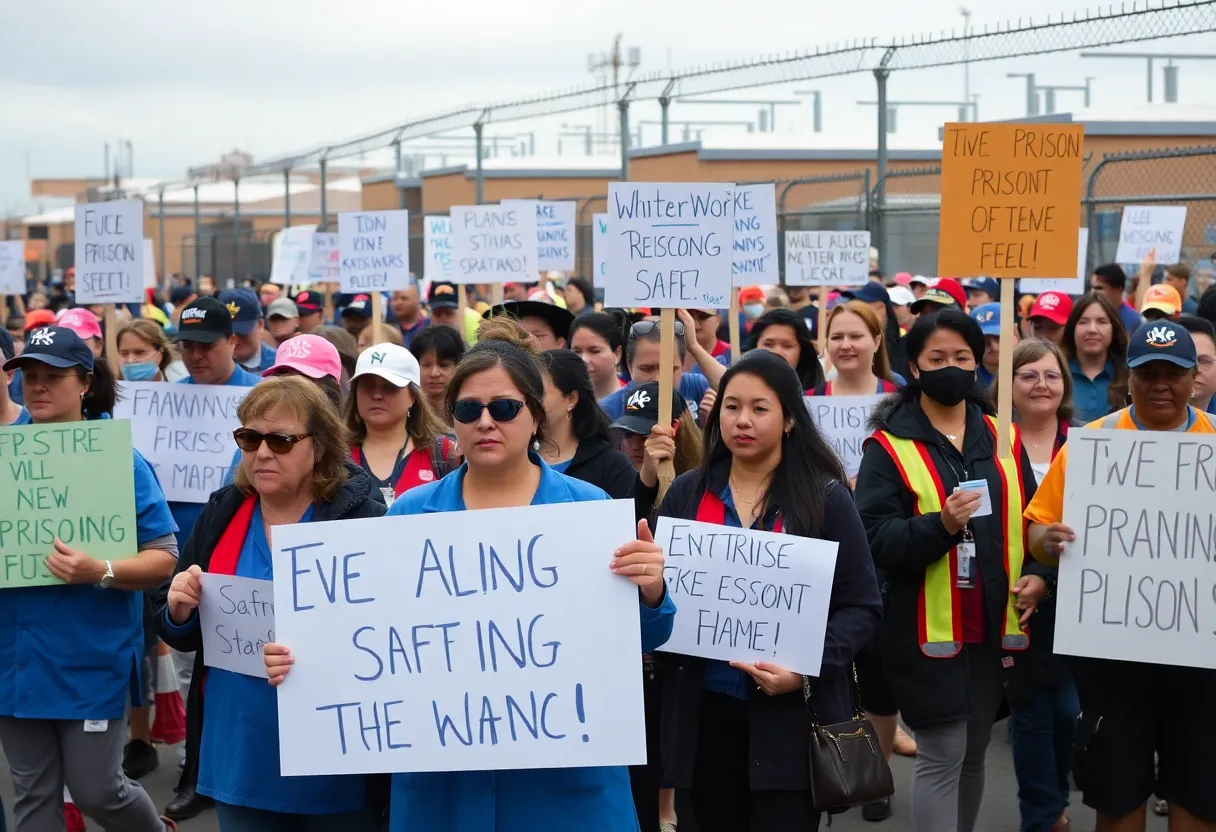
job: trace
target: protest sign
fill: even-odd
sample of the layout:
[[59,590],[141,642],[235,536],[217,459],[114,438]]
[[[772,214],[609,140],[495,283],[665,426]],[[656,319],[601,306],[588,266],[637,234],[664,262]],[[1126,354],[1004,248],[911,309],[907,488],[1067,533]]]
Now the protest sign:
[[594,214],[592,219],[593,283],[594,288],[603,288],[606,283],[608,236],[608,214]]
[[119,200],[110,202],[77,204],[75,211],[75,244],[76,300],[78,304],[117,303],[141,303],[144,295],[144,265],[143,202],[136,200]]
[[734,286],[739,287],[757,284],[776,284],[780,281],[777,241],[777,227],[775,201],[775,185],[771,183],[752,185],[737,185],[734,194],[734,222],[732,275]]
[[803,675],[818,676],[821,664],[838,543],[797,536],[660,517],[655,538],[665,551],[664,578],[677,611],[672,634],[661,651],[725,661],[767,661]]
[[535,209],[537,228],[537,268],[541,271],[555,270],[565,272],[575,271],[576,202],[572,200],[555,201],[535,200],[503,200],[503,205],[530,205]]
[[1119,242],[1115,258],[1116,262],[1128,264],[1140,264],[1150,253],[1154,254],[1155,262],[1162,265],[1171,265],[1180,261],[1187,211],[1187,206],[1155,205],[1151,206],[1127,205],[1123,210],[1121,221]]
[[1026,277],[1055,278],[1073,274],[1076,262],[1083,159],[1083,124],[949,123],[945,125],[942,160],[938,274],[956,277]]
[[410,280],[408,211],[399,210],[345,212],[339,214],[340,292],[351,293],[388,291],[407,288]]
[[1087,265],[1088,243],[1088,228],[1080,228],[1078,236],[1077,271],[1076,277],[1045,278],[1024,278],[1020,283],[1020,291],[1036,294],[1052,291],[1070,295],[1082,295],[1088,291],[1088,276]]
[[870,231],[786,231],[785,278],[786,285],[803,286],[849,286],[865,283],[868,279],[870,256]]
[[197,385],[162,382],[124,382],[119,382],[119,399],[112,414],[116,420],[130,420],[135,446],[155,469],[167,499],[176,502],[205,503],[213,491],[223,486],[236,448],[232,433],[241,426],[237,416],[237,409],[251,388],[210,385]]
[[849,477],[856,476],[860,465],[864,441],[874,432],[867,426],[874,408],[887,397],[882,394],[861,396],[807,396],[804,400],[810,414],[820,433],[836,453]]
[[321,282],[330,283],[339,281],[341,272],[340,261],[340,249],[339,234],[331,232],[315,232],[312,236],[312,251],[308,276],[310,282]]
[[424,216],[424,279],[428,281],[451,281],[453,267],[452,228],[450,216]]
[[614,182],[609,184],[609,206],[608,275],[605,304],[610,307],[695,308],[727,308],[732,286],[734,215],[734,185],[729,183],[650,183]]
[[313,254],[313,237],[315,230],[315,224],[286,227],[276,235],[270,282],[287,286],[309,283]]
[[243,675],[267,678],[262,647],[275,641],[273,587],[272,581],[204,572],[200,577],[202,588],[198,610],[206,666],[219,668]]
[[25,242],[20,240],[14,241],[0,241],[0,295],[7,294],[24,294],[26,290],[26,263],[24,258],[25,250]]
[[1097,658],[1216,669],[1216,512],[1216,435],[1188,433],[1077,429],[1069,432],[1063,521],[1074,530],[1077,540],[1067,545],[1059,560],[1058,609],[1054,644],[1056,653]]
[[[61,584],[45,565],[45,558],[54,551],[54,539],[100,560],[120,560],[138,553],[130,423],[121,421],[99,420],[84,422],[54,423],[0,428],[0,578],[0,588]],[[33,338],[46,334],[35,332]]]
[[283,775],[482,770],[639,764],[645,759],[638,589],[609,570],[613,550],[635,536],[632,501],[594,501],[496,510],[450,512],[274,527],[272,541],[277,640],[291,649],[296,662],[278,692],[280,759]]
[[535,283],[538,279],[536,212],[527,206],[507,203],[501,205],[453,206],[450,211],[454,265],[451,278],[454,283],[491,283],[512,282]]

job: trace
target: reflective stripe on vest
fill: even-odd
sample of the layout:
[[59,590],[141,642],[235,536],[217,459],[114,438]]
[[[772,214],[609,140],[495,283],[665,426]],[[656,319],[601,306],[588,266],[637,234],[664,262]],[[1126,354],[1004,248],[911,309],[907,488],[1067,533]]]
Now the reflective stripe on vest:
[[[918,635],[923,654],[932,658],[952,658],[962,649],[961,591],[957,586],[957,547],[952,547],[946,556],[927,566],[918,602]],[[1001,645],[1005,650],[1022,650],[1028,646],[1028,638],[1018,625],[1020,614],[1016,608],[1012,588],[1021,577],[1024,556],[1025,522],[1022,516],[1024,491],[1020,465],[1021,449],[1020,435],[1015,426],[1012,441],[1012,459],[996,459],[1002,486],[1001,518],[1005,541],[1004,564],[1011,592],[1007,594]],[[921,515],[940,512],[947,496],[943,485],[925,445],[917,441],[898,437],[886,431],[877,431],[873,437],[888,453],[896,465],[906,486],[916,498],[915,513]],[[986,416],[990,428],[996,435],[996,420]]]

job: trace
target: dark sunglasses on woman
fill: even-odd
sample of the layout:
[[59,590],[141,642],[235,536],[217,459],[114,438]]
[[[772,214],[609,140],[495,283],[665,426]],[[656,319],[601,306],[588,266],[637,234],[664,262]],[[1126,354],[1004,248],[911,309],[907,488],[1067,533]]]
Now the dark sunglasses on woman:
[[472,424],[480,420],[483,409],[488,410],[491,418],[496,422],[509,422],[515,419],[524,407],[524,402],[512,399],[496,399],[486,403],[471,399],[463,399],[452,403],[451,412],[454,419],[464,424]]
[[233,432],[234,439],[241,450],[247,452],[257,452],[264,440],[272,453],[277,454],[285,454],[291,451],[295,444],[310,436],[306,433],[298,434],[286,434],[279,432],[263,433],[247,428],[240,428]]

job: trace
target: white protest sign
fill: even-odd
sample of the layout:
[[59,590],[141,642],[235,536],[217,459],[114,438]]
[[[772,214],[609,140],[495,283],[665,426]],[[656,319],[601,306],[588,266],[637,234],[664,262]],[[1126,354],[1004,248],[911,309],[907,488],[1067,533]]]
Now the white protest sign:
[[526,205],[506,203],[501,205],[453,206],[450,211],[454,265],[451,280],[458,284],[510,282],[535,283],[538,279],[536,212]]
[[341,265],[339,233],[331,232],[313,232],[311,247],[312,251],[308,276],[310,282],[336,282],[340,281]]
[[1186,206],[1168,206],[1160,205],[1148,206],[1126,205],[1123,210],[1120,229],[1120,236],[1115,258],[1116,262],[1128,264],[1138,264],[1151,252],[1155,252],[1155,262],[1164,266],[1180,262],[1187,210]]
[[155,289],[157,285],[156,265],[153,241],[145,238],[143,242],[143,286],[146,290],[150,288]]
[[863,451],[863,443],[873,432],[868,426],[870,417],[876,406],[886,398],[885,393],[863,396],[806,396],[804,400],[808,410],[820,433],[836,454],[849,477],[857,476]]
[[310,275],[313,256],[313,236],[315,232],[315,224],[286,227],[276,235],[270,282],[282,285],[306,284],[312,281]]
[[408,210],[343,212],[339,214],[340,291],[346,293],[399,290],[407,288],[410,282]]
[[608,214],[594,214],[592,218],[593,287],[601,288],[606,285],[608,234]]
[[452,280],[453,262],[452,226],[450,216],[424,216],[424,279],[430,281],[448,281]]
[[1088,228],[1080,228],[1078,238],[1078,249],[1077,272],[1076,277],[1047,278],[1022,278],[1019,282],[1020,291],[1036,294],[1052,291],[1070,295],[1084,295],[1088,289],[1087,255],[1088,247]]
[[1069,431],[1063,520],[1077,536],[1060,557],[1055,652],[1075,656],[1216,669],[1216,513],[1216,435],[1189,433],[1078,429]]
[[735,190],[733,251],[734,257],[732,266],[733,282],[736,287],[760,284],[776,284],[780,281],[777,239],[777,226],[775,200],[775,185],[771,183],[752,185],[737,185]]
[[614,182],[609,184],[609,207],[608,276],[605,301],[607,307],[696,308],[724,308],[729,306],[732,281],[734,214],[734,185],[730,183],[646,183]]
[[241,426],[236,411],[251,388],[162,382],[135,382],[119,381],[119,400],[114,409],[113,418],[131,420],[133,446],[154,466],[167,501],[205,503],[213,491],[223,486],[236,447],[232,432]]
[[847,286],[863,284],[867,281],[870,267],[870,231],[786,231],[785,236],[785,281],[787,285],[804,286]]
[[263,646],[275,641],[273,587],[272,581],[203,572],[201,576],[202,592],[198,608],[206,666],[218,668],[244,675],[267,678],[262,650]]
[[274,527],[272,537],[277,640],[291,648],[296,663],[278,691],[280,760],[283,775],[482,770],[639,764],[645,760],[639,596],[635,585],[608,570],[614,549],[635,535],[632,501],[594,501],[496,510],[450,512]]
[[664,578],[677,611],[672,634],[661,651],[725,661],[770,662],[806,676],[819,675],[838,546],[837,542],[661,517],[654,538],[665,550]]
[[575,271],[576,202],[570,200],[556,201],[534,200],[503,200],[503,205],[531,205],[536,212],[537,234],[537,269],[541,271],[555,270],[565,272]]
[[7,294],[26,294],[26,266],[24,258],[25,242],[20,240],[14,241],[0,241],[0,295]]
[[75,242],[76,302],[81,305],[101,303],[141,303],[144,296],[144,264],[143,203],[138,200],[119,200],[110,202],[78,204],[75,210]]

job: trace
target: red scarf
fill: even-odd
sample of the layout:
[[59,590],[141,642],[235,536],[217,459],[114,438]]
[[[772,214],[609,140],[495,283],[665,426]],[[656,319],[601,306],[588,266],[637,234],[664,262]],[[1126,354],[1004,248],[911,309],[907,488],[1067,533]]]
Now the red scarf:
[[235,570],[249,529],[257,500],[251,496],[245,499],[225,530],[214,550],[207,571],[214,574],[235,575]]
[[[707,489],[703,495],[699,504],[695,519],[700,522],[712,523],[718,525],[725,525],[725,503],[715,494]],[[772,532],[781,534],[783,527],[782,516],[778,513]]]

